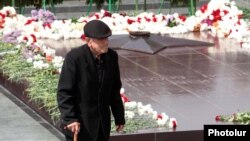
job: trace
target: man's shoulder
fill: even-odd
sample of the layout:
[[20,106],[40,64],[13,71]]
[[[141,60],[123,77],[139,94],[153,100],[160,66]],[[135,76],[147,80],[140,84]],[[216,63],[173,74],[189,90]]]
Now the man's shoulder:
[[117,55],[117,52],[114,50],[109,48],[108,51],[109,54],[112,55]]
[[72,54],[77,54],[85,52],[83,51],[86,50],[87,46],[85,43],[84,45],[73,48],[68,52]]
[[67,54],[67,56],[76,57],[76,58],[83,55],[86,51],[87,47],[87,45],[81,45],[83,46],[76,47],[71,49]]

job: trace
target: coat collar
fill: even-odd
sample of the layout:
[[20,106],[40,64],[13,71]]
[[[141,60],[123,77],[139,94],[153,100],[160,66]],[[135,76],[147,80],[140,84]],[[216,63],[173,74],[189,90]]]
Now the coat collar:
[[92,53],[87,44],[82,47],[84,53],[83,55],[85,56],[87,67],[88,70],[89,68],[89,71],[93,78],[94,83],[98,84],[96,85],[100,84],[99,86],[99,94],[102,89],[103,89],[104,81],[107,80],[107,74],[110,70],[109,65],[110,59],[111,59],[109,55],[109,50],[103,57],[104,69],[101,84],[99,82],[98,78],[98,74],[96,64],[95,59]]
[[86,59],[87,69],[89,69],[89,71],[92,75],[94,81],[98,82],[98,79],[97,70],[94,57],[87,44],[82,47],[83,51],[84,58]]

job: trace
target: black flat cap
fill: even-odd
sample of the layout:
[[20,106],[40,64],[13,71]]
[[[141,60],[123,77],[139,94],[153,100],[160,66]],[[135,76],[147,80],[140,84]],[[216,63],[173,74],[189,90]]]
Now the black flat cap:
[[100,20],[92,20],[88,22],[84,27],[84,33],[86,37],[99,39],[106,38],[112,35],[111,28],[110,30],[109,26],[102,21]]

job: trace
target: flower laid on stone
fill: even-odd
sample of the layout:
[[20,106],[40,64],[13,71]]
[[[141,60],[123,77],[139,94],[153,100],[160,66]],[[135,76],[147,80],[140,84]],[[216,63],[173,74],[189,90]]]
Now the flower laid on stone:
[[56,18],[56,17],[53,13],[48,10],[38,9],[40,10],[32,10],[31,13],[33,19],[38,21],[42,21],[45,23],[43,24],[48,24],[53,23]]
[[22,54],[28,63],[31,63],[34,68],[38,69],[42,69],[49,68],[52,70],[54,70],[54,73],[60,73],[64,58],[60,56],[56,56],[55,51],[56,53],[55,49],[50,48],[45,45],[44,44],[43,42],[39,40],[39,41],[36,42],[29,45],[30,44],[26,44],[26,46],[22,46]]
[[220,37],[227,37],[236,39],[241,42],[242,36],[244,34],[245,34],[247,26],[246,22],[243,19],[243,11],[239,9],[234,1],[226,0],[211,0],[208,4],[204,5],[197,11],[195,16],[196,18],[195,22],[200,21],[202,27],[211,30],[213,34],[214,34]]
[[[126,125],[124,131],[127,132],[136,132],[151,129],[169,129],[176,128],[177,126],[177,122],[175,118],[171,118],[165,113],[158,114],[155,110],[154,111],[150,104],[144,105],[140,102],[130,101],[128,97],[124,94],[125,90],[123,87],[120,92],[124,105],[125,109],[125,113]],[[114,130],[114,124],[112,130],[113,132]]]
[[3,42],[15,44],[19,43],[17,39],[18,39],[18,38],[21,34],[21,30],[16,30],[12,31],[4,35],[2,40]]
[[216,121],[229,122],[231,122],[237,124],[250,124],[250,112],[237,112],[239,113],[235,113],[230,115],[217,115],[215,118]]

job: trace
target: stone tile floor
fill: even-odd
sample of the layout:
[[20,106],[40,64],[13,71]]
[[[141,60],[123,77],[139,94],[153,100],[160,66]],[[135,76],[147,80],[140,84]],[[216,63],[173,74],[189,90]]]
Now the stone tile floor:
[[44,120],[31,109],[18,99],[11,94],[4,88],[1,85],[0,90],[0,112],[1,110],[0,117],[0,141],[59,141],[63,140],[63,137],[61,133],[48,123],[48,122]]

